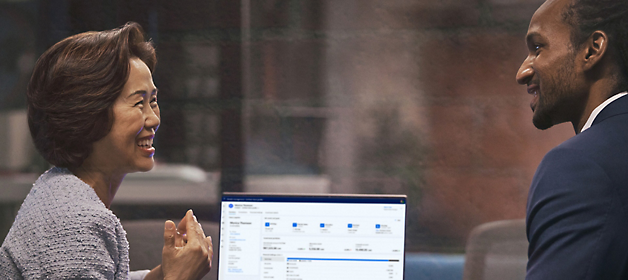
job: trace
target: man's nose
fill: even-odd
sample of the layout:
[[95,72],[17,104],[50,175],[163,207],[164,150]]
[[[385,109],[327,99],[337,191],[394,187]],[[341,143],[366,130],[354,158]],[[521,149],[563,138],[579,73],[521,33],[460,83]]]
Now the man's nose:
[[522,84],[527,84],[533,76],[534,74],[534,70],[531,63],[527,57],[523,62],[518,71],[516,75],[516,79],[517,83]]

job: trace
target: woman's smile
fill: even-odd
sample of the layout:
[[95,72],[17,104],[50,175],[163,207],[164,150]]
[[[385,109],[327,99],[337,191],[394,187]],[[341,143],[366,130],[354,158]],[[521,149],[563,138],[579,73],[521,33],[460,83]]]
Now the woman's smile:
[[155,148],[153,146],[153,141],[154,135],[150,135],[150,136],[143,137],[141,138],[137,141],[137,145],[140,149],[143,152],[147,155],[151,157],[153,156],[155,152]]

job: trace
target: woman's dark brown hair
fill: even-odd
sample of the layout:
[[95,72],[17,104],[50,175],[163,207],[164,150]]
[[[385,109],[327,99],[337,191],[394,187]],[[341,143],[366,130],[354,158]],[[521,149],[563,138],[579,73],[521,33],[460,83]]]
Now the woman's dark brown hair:
[[128,79],[130,70],[129,62],[131,58],[138,57],[153,71],[156,61],[155,51],[151,42],[145,40],[142,28],[136,23],[130,22],[120,28],[98,32],[86,32],[69,37],[59,42],[43,53],[37,62],[27,90],[29,128],[35,145],[38,150],[47,161],[54,165],[62,167],[79,167],[92,151],[92,144],[108,134],[113,122],[113,105]]

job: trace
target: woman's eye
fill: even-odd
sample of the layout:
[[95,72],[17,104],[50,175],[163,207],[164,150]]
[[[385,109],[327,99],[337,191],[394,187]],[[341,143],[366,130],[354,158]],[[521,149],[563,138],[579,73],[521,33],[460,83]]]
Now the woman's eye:
[[144,102],[142,99],[140,102],[139,100],[136,104],[135,102],[134,108],[135,107],[139,105],[143,105],[143,101]]
[[151,105],[151,106],[155,107],[157,104],[157,98],[153,98],[150,103]]

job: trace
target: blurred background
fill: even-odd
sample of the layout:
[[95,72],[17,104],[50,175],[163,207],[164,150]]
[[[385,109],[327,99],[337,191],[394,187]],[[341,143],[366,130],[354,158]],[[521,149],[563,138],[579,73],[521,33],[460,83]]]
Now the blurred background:
[[162,123],[155,140],[157,168],[149,173],[128,175],[111,208],[123,219],[178,218],[191,206],[204,220],[215,220],[221,191],[307,192],[326,193],[384,193],[408,195],[407,252],[463,254],[471,229],[483,223],[500,220],[524,218],[528,188],[535,170],[545,152],[574,134],[570,125],[564,124],[543,132],[535,129],[531,122],[530,97],[515,80],[516,71],[527,54],[524,38],[529,20],[542,0],[208,0],[154,1],[2,0],[0,4],[0,206],[1,241],[32,182],[49,167],[33,149],[26,121],[25,91],[35,61],[44,50],[63,38],[83,31],[112,29],[132,20],[141,24],[155,44],[159,61],[153,77],[160,92]]

